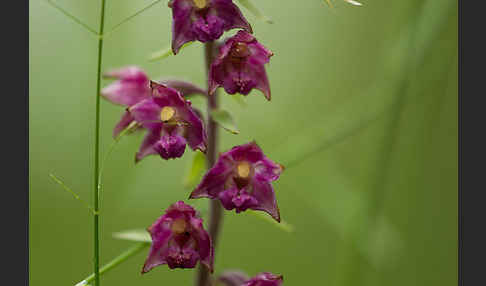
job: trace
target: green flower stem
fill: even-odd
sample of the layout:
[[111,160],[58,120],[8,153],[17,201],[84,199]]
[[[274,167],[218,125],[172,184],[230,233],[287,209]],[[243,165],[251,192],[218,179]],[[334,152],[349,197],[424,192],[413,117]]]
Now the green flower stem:
[[[102,267],[99,272],[100,275],[105,273],[114,268],[118,265],[125,261],[129,258],[133,256],[149,246],[151,244],[146,242],[141,242],[128,249],[124,252]],[[90,282],[94,280],[95,276],[95,274],[93,273],[75,286],[78,286],[89,285]]]
[[[208,96],[208,122],[207,129],[208,137],[207,160],[208,169],[212,167],[216,161],[217,157],[218,137],[218,127],[216,121],[213,120],[211,113],[218,108],[218,95],[217,91],[212,95]],[[223,216],[222,206],[218,200],[210,200],[209,227],[209,234],[212,240],[213,248],[216,248],[216,244]],[[199,266],[196,278],[196,286],[210,286],[210,273],[206,266],[199,264]],[[215,42],[209,42],[205,44],[205,56],[207,72],[209,76],[209,68],[213,58],[214,58],[216,50]]]
[[94,195],[94,256],[94,276],[95,286],[100,286],[99,259],[99,195],[99,181],[100,177],[99,166],[99,159],[100,117],[100,98],[101,76],[102,53],[103,47],[103,39],[105,8],[105,0],[101,0],[100,24],[99,28],[98,51],[97,76],[96,101],[95,133],[94,167],[94,183],[93,187]]

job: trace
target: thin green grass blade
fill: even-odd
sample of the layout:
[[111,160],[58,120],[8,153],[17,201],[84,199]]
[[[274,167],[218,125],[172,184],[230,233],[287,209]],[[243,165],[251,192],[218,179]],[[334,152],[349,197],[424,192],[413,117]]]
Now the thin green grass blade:
[[131,229],[133,230],[129,230],[113,233],[113,235],[112,236],[117,239],[124,240],[134,241],[139,242],[148,242],[150,243],[152,241],[150,235],[147,231],[148,230],[140,229]]
[[294,226],[290,224],[283,220],[282,219],[280,223],[276,221],[266,213],[259,211],[246,210],[248,211],[246,212],[262,220],[267,222],[283,231],[288,232],[290,233],[294,231]]
[[105,35],[111,34],[114,31],[120,27],[120,26],[129,21],[133,18],[144,12],[152,7],[162,0],[155,0],[150,4],[126,18],[117,24],[113,26],[113,28],[107,33]]
[[274,23],[272,19],[265,15],[249,0],[238,0],[239,3],[253,14],[257,19],[265,22],[269,24],[273,24]]
[[[174,55],[172,49],[170,45],[169,46],[161,50],[154,52],[149,56],[148,60],[151,62],[162,60],[172,55]],[[186,47],[193,44],[195,42],[189,42],[181,46],[180,50],[181,50]]]
[[211,110],[211,115],[214,121],[215,121],[222,127],[226,130],[233,134],[239,134],[239,131],[236,125],[232,116],[228,111],[220,109],[216,110]]
[[74,198],[82,203],[94,214],[96,213],[92,207],[90,205],[80,198],[80,196],[78,195],[70,188],[63,182],[53,174],[49,174],[50,178],[55,182],[61,186],[62,188],[68,192],[73,195]]
[[207,169],[206,164],[206,157],[203,153],[199,151],[195,151],[191,162],[184,180],[183,184],[185,189],[193,189],[200,181],[203,175]]
[[73,15],[68,12],[52,1],[50,0],[45,0],[47,3],[67,17],[84,28],[88,31],[97,36],[99,36],[97,31],[96,31],[88,25]]

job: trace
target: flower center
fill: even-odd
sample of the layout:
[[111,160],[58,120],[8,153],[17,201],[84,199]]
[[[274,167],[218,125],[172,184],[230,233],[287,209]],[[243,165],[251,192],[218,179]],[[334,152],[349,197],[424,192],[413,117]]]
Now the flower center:
[[175,109],[169,106],[164,106],[166,107],[163,107],[160,113],[160,117],[163,122],[166,122],[173,118],[173,117],[175,114]]
[[185,232],[186,226],[186,221],[182,218],[178,218],[180,219],[176,219],[172,224],[171,229],[174,234],[181,234]]
[[234,44],[231,50],[231,56],[232,56],[236,58],[242,58],[247,57],[249,52],[247,44],[243,42],[238,42]]
[[248,178],[248,177],[250,174],[251,169],[251,165],[248,162],[244,161],[242,162],[240,162],[237,166],[237,173],[240,178]]
[[207,5],[207,0],[193,0],[194,4],[197,8],[202,9],[206,7]]

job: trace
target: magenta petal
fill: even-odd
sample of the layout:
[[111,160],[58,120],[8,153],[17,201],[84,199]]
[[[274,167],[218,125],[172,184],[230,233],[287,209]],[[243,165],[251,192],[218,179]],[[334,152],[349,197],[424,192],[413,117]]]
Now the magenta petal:
[[177,201],[169,207],[166,211],[166,216],[172,218],[170,219],[175,219],[183,217],[193,217],[197,216],[197,213],[195,209],[191,206],[187,204],[182,201]]
[[261,91],[267,100],[271,101],[271,94],[269,82],[266,71],[263,65],[254,63],[252,59],[249,59],[246,68],[241,72],[240,77],[240,84],[241,94],[248,94],[251,90],[251,89],[255,88]]
[[145,72],[137,67],[132,67],[134,66],[111,71],[105,74],[105,77],[114,78],[119,79],[119,80],[102,89],[101,95],[113,103],[125,106],[130,106],[150,96],[149,80]]
[[134,119],[131,114],[127,111],[123,114],[123,115],[119,122],[115,127],[113,131],[113,138],[115,138],[126,128],[134,121]]
[[192,29],[191,15],[194,9],[192,2],[192,0],[172,0],[169,5],[172,7],[173,18],[172,29],[172,50],[174,54],[178,53],[182,45],[188,42],[195,40],[195,36]]
[[280,175],[284,168],[282,165],[278,164],[267,158],[263,158],[263,159],[255,163],[254,167],[255,171],[255,178],[261,181],[274,181],[278,179]]
[[251,163],[256,163],[264,159],[265,157],[261,148],[257,145],[255,141],[233,147],[229,152],[228,150],[228,154],[233,160],[240,161],[248,161]]
[[199,248],[198,251],[201,263],[207,266],[211,273],[213,271],[214,255],[214,249],[209,234],[205,231],[203,227],[203,223],[202,219],[198,218],[192,218],[191,221],[192,228],[195,230],[193,234]]
[[150,123],[161,122],[160,113],[161,107],[156,103],[153,97],[144,100],[129,108],[129,111],[135,120],[143,124],[146,123]]
[[153,123],[149,125],[146,125],[148,132],[145,136],[145,137],[140,147],[138,152],[136,154],[135,162],[137,163],[145,157],[149,155],[155,154],[159,154],[158,153],[153,147],[160,139],[161,137],[162,123]]
[[185,137],[190,147],[194,150],[198,149],[205,153],[207,146],[206,147],[207,141],[207,135],[204,128],[202,120],[196,115],[195,111],[191,109],[187,109],[183,117],[186,122],[189,126],[185,126]]
[[187,98],[193,95],[195,95],[199,94],[205,96],[207,95],[207,91],[202,88],[190,82],[185,81],[181,80],[171,79],[164,79],[159,81],[161,83],[176,90],[181,93],[182,97]]
[[232,164],[229,160],[228,156],[223,154],[220,157],[213,167],[206,173],[200,183],[192,193],[191,192],[190,198],[200,198],[204,197],[211,198],[218,198],[219,193],[224,190],[224,185],[226,181],[231,175],[233,171]]
[[224,24],[223,29],[226,31],[236,28],[240,28],[245,30],[250,33],[252,33],[252,29],[250,25],[246,19],[245,19],[240,10],[233,2],[232,0],[212,0],[211,3],[212,7],[216,12],[217,17],[221,19]]
[[252,183],[252,189],[253,187],[252,195],[258,202],[258,204],[250,209],[259,210],[266,212],[273,217],[276,221],[280,222],[280,215],[276,200],[275,193],[272,186],[269,182],[265,181],[261,181],[255,178]]
[[151,232],[152,239],[152,243],[149,252],[148,256],[143,267],[142,273],[145,273],[149,271],[153,268],[159,265],[165,264],[167,263],[166,258],[168,251],[168,243],[170,239],[171,234],[170,228],[161,223],[161,218],[153,224],[160,228],[155,232]]

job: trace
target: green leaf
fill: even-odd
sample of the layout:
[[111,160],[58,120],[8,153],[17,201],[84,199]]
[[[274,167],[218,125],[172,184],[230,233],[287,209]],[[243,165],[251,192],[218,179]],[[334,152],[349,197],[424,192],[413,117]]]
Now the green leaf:
[[212,110],[211,112],[211,116],[213,119],[215,121],[222,127],[226,130],[234,134],[239,134],[239,130],[237,128],[231,115],[228,111],[220,109],[216,109],[218,110]]
[[[152,53],[149,58],[148,60],[152,62],[164,59],[174,54],[173,53],[171,46],[169,44],[169,46],[163,49]],[[195,42],[187,42],[187,43],[182,46],[181,46],[180,50],[194,43]]]
[[356,6],[361,6],[363,5],[359,2],[352,0],[343,0],[346,2]]
[[263,21],[267,23],[272,24],[273,22],[270,18],[266,16],[249,0],[238,0],[239,3],[253,14],[259,20]]
[[[358,6],[362,6],[362,4],[361,3],[354,0],[343,0],[346,2],[353,5]],[[330,7],[333,7],[331,1],[332,0],[325,0]]]
[[152,241],[150,236],[147,230],[141,229],[135,229],[133,230],[129,230],[113,233],[113,237],[117,239],[133,241],[144,242],[148,242],[150,243]]
[[185,188],[190,189],[192,189],[198,184],[206,170],[206,159],[205,155],[201,152],[200,151],[196,151],[191,162],[186,175],[183,183]]
[[[100,276],[111,270],[115,268],[119,265],[135,255],[149,246],[151,244],[144,241],[145,242],[138,243],[134,245],[119,255],[99,269]],[[82,281],[76,284],[75,286],[89,286],[92,284],[87,284],[93,281],[95,277],[95,273],[93,273],[87,277]]]
[[247,212],[258,218],[259,218],[271,224],[284,231],[289,233],[294,231],[294,227],[290,224],[283,220],[282,219],[280,223],[275,220],[266,213],[259,211],[257,211],[247,210]]

